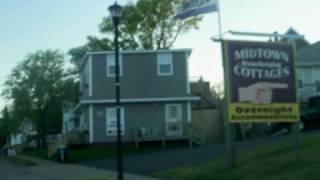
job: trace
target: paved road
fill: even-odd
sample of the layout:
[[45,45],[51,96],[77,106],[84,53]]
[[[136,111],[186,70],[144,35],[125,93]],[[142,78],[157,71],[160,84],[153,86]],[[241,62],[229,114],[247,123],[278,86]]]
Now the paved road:
[[[0,160],[0,180],[75,180],[98,179],[107,178],[112,180],[117,178],[117,173],[110,171],[96,169],[83,166],[66,164],[60,164],[53,162],[42,160],[34,159],[31,160],[34,161],[39,165],[29,167],[19,166],[5,160]],[[125,175],[125,180],[156,180],[153,178],[145,177],[128,174]]]
[[[131,173],[145,175],[150,175],[156,172],[165,170],[172,169],[184,166],[202,164],[213,160],[218,157],[225,156],[225,145],[221,144],[222,145],[209,145],[200,147],[192,148],[184,148],[172,150],[163,150],[158,152],[136,155],[124,156],[124,167],[126,172]],[[280,142],[287,139],[291,136],[284,136],[282,137],[273,137],[262,139],[260,139],[244,143],[237,143],[237,149],[246,150],[252,147],[256,146],[260,144]],[[97,160],[80,162],[79,164],[87,166],[92,167],[103,169],[107,169],[116,170],[116,159],[105,159],[101,160]]]
[[47,180],[49,179],[43,176],[39,175],[38,175],[26,168],[21,166],[18,166],[7,161],[3,160],[0,159],[0,179],[3,180]]
[[[202,163],[214,158],[218,154],[222,154],[225,148],[219,147],[215,148],[209,147],[211,148],[195,148],[191,150],[187,148],[174,150],[163,151],[145,154],[125,156],[124,159],[125,171],[129,173],[141,174],[145,175],[149,175],[154,172],[162,170],[175,168],[187,165]],[[92,167],[106,169],[116,170],[116,159],[105,159],[103,160],[96,160],[90,161],[80,162],[80,164]]]

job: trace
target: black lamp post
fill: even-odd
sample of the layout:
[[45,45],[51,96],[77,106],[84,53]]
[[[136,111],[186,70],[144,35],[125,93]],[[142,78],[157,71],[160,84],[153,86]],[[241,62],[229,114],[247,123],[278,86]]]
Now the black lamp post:
[[123,180],[123,160],[122,149],[121,130],[121,126],[120,99],[120,80],[119,75],[120,71],[119,64],[119,48],[118,41],[119,31],[118,27],[121,19],[122,11],[122,7],[115,2],[114,4],[109,7],[109,9],[113,22],[115,30],[114,32],[115,34],[114,44],[115,48],[115,86],[116,104],[117,124],[117,162],[118,176],[118,180]]

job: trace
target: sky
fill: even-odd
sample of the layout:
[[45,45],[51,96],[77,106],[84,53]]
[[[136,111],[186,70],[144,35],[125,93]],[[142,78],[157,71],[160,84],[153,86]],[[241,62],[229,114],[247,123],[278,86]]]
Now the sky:
[[[93,35],[102,36],[98,31],[98,26],[104,16],[108,15],[107,7],[112,4],[115,0],[25,0],[0,0],[0,91],[2,91],[4,82],[10,73],[13,67],[23,60],[27,54],[40,49],[58,49],[65,53],[71,48],[84,44],[88,35]],[[320,4],[320,0],[220,0],[220,10],[222,18],[222,26],[223,32],[231,30],[254,32],[272,33],[276,31],[283,33],[289,28],[292,27],[300,33],[312,44],[320,39],[320,28],[319,24],[320,14],[319,10]],[[190,58],[189,70],[191,79],[195,79],[201,76],[206,80],[210,81],[212,86],[219,84],[223,81],[220,43],[211,41],[211,37],[218,35],[218,26],[217,13],[211,13],[205,15],[201,23],[198,30],[192,30],[184,34],[180,35],[173,48],[192,48],[193,52]],[[228,35],[226,37],[230,39],[248,39],[248,37],[239,37]],[[129,0],[118,0],[118,4],[125,4]],[[3,107],[6,102],[0,98],[0,107]]]

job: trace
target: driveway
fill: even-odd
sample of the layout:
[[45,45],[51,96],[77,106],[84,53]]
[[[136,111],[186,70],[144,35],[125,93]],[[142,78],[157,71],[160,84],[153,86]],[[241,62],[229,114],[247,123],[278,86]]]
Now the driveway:
[[[177,168],[185,166],[203,164],[225,155],[225,147],[224,143],[219,145],[208,145],[199,147],[189,148],[183,148],[172,150],[173,149],[167,150],[166,149],[155,152],[137,155],[130,155],[124,157],[124,164],[125,172],[144,175],[150,175],[156,172]],[[237,143],[237,150],[245,150],[252,147],[262,144],[271,143],[277,143],[288,139],[291,136],[284,136],[280,137],[272,137],[250,141],[242,143]],[[105,169],[116,170],[116,158],[107,159],[87,161],[79,162],[79,164],[87,166],[96,168]]]

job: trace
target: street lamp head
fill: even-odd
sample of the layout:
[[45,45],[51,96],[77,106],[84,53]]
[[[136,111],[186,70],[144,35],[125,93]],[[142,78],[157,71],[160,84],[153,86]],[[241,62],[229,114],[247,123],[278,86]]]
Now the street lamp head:
[[112,18],[114,23],[119,23],[120,19],[122,15],[122,7],[115,2],[115,3],[108,8],[110,12],[110,14]]

